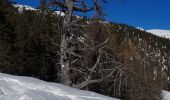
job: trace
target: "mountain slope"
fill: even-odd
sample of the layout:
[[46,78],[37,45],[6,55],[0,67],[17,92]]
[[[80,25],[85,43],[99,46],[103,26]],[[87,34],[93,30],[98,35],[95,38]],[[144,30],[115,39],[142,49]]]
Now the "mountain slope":
[[108,97],[95,93],[87,91],[77,90],[60,84],[50,83],[39,80],[34,78],[28,77],[22,77],[9,75],[0,73],[0,100],[119,100],[117,99],[116,99]]

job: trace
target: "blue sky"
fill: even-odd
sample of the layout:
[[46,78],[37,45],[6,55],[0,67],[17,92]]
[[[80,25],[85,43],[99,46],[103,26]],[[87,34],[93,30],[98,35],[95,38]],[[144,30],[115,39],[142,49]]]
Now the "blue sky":
[[[143,29],[165,29],[170,30],[170,0],[126,0],[126,2],[122,3],[118,1],[120,0],[110,0],[109,4],[105,5],[106,19],[110,21],[122,23],[125,23],[133,26],[145,28]],[[23,4],[35,7],[36,8],[39,4],[39,0],[13,0],[20,4]]]

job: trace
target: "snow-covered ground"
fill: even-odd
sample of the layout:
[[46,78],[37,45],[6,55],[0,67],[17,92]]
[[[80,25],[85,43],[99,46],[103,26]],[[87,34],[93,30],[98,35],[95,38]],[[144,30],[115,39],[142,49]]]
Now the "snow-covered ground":
[[170,100],[170,92],[163,90],[162,92],[163,100]]
[[114,98],[113,98],[98,94],[93,92],[80,90],[75,89],[70,87],[55,83],[53,83],[42,81],[41,80],[29,77],[26,77],[16,76],[0,73],[0,100],[119,100]]
[[156,29],[153,29],[149,30],[145,30],[148,32],[158,36],[161,37],[169,38],[170,40],[170,30],[166,30]]

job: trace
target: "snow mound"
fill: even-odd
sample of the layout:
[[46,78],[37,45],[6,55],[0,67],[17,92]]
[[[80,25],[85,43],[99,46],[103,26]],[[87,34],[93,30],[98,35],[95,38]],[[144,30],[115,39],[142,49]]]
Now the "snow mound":
[[70,87],[55,83],[53,83],[42,81],[41,80],[29,77],[14,76],[6,74],[0,73],[0,100],[119,100],[109,97],[105,96],[92,92],[80,90],[75,89]]
[[170,40],[170,30],[164,30],[156,29],[153,29],[149,30],[145,30],[148,32],[158,36],[161,37],[169,38]]
[[26,10],[35,10],[33,11],[38,10],[30,6],[17,4],[13,4],[14,7],[18,8],[18,11],[21,12],[25,9]]

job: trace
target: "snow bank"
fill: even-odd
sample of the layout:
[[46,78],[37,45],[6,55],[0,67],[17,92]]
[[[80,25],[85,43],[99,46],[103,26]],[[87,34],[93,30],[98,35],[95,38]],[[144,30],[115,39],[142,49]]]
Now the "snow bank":
[[41,80],[29,77],[14,76],[1,73],[0,74],[0,100],[119,100],[109,97],[105,96],[92,92],[80,90],[75,89],[70,87],[55,83],[53,83],[42,81]]

